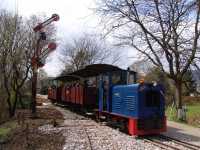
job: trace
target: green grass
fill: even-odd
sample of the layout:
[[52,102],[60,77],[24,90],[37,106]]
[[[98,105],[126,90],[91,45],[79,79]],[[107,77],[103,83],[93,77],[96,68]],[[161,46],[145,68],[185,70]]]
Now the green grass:
[[199,114],[200,116],[200,104],[196,104],[198,105],[193,105],[187,106],[188,111],[187,112],[188,115],[191,116],[197,114]]
[[9,136],[11,133],[13,129],[17,127],[17,125],[16,121],[9,121],[5,123],[0,126],[0,140],[6,140]]
[[11,130],[10,128],[0,128],[0,139],[5,139],[9,134]]
[[166,111],[167,119],[173,121],[179,121],[177,120],[176,111],[174,107],[172,107],[168,106],[166,109]]
[[[198,104],[193,105],[195,104],[191,105],[186,105],[187,110],[186,115],[186,122],[183,122],[193,126],[200,127],[200,103],[196,103]],[[174,107],[167,107],[166,112],[166,113],[168,120],[180,122],[177,118],[176,113],[176,111]]]

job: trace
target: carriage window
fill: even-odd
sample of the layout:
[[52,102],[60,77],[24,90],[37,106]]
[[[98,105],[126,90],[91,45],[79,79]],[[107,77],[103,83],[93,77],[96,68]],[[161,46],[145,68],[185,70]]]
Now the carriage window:
[[149,90],[151,91],[147,91],[145,95],[145,99],[146,107],[159,107],[160,105],[160,93],[157,91],[153,91]]
[[132,84],[135,83],[134,80],[134,74],[129,74],[128,79],[128,84]]
[[112,78],[112,84],[120,84],[121,82],[121,74],[116,72],[117,73],[113,73]]
[[97,81],[96,77],[90,77],[85,80],[85,85],[86,83],[88,87],[96,87],[97,85]]

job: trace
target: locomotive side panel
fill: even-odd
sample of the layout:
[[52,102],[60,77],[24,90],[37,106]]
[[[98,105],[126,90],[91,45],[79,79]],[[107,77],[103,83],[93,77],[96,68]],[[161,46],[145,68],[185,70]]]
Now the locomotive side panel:
[[112,111],[113,113],[117,113],[124,116],[133,117],[137,117],[138,113],[138,85],[119,85],[121,86],[116,86],[113,88],[112,95]]

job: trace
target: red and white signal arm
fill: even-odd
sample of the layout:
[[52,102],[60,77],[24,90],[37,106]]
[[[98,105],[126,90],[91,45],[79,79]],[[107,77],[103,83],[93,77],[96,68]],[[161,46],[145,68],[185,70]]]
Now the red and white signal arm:
[[51,16],[52,17],[43,22],[38,24],[37,26],[32,29],[36,32],[41,31],[41,29],[42,29],[49,24],[54,21],[58,21],[59,19],[59,15],[58,14],[54,14]]
[[48,48],[51,50],[55,50],[57,46],[56,43],[52,43],[54,42],[50,43],[49,42]]
[[44,48],[43,48],[39,57],[41,58],[39,59],[47,57],[48,55],[49,54],[55,50],[57,46],[56,43],[52,43],[54,42],[50,43],[49,42],[48,46],[47,46]]
[[46,60],[49,54],[55,50],[57,46],[55,43],[50,43],[46,48],[42,49],[42,52],[40,56],[39,57],[39,61],[38,59],[39,63],[40,65],[41,63],[41,67],[43,63],[43,67],[46,62]]

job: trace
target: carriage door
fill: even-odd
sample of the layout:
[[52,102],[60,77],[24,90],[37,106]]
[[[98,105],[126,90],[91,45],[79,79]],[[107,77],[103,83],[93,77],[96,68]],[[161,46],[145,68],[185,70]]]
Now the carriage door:
[[109,91],[110,93],[109,89],[110,91],[110,76],[108,75],[102,75],[101,77],[100,75],[99,84],[99,110],[102,111],[110,111],[109,107],[110,103],[110,98],[109,98],[110,96]]

